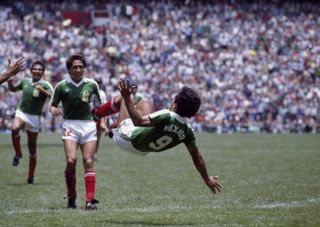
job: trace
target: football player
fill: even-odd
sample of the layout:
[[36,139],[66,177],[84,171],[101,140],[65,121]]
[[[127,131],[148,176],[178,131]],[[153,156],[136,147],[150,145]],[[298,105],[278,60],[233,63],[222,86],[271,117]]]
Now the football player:
[[[197,93],[192,89],[186,86],[181,89],[175,97],[169,109],[167,110],[162,110],[146,115],[141,115],[136,108],[132,97],[133,87],[127,80],[119,80],[118,87],[122,97],[119,119],[120,124],[117,128],[112,130],[113,138],[117,145],[122,149],[131,153],[142,155],[146,155],[152,152],[159,152],[167,150],[174,147],[180,143],[184,143],[192,158],[196,168],[206,184],[213,193],[220,192],[223,186],[219,183],[218,176],[209,176],[206,167],[205,163],[197,147],[195,134],[191,126],[187,123],[187,119],[193,117],[198,111],[201,104],[201,100]],[[114,100],[113,106],[111,102],[108,109],[104,104],[94,112],[96,117],[100,117],[115,110],[113,107],[115,102]]]
[[[94,169],[94,155],[96,150],[97,140],[97,129],[91,112],[92,110],[90,103],[92,96],[96,97],[101,104],[101,100],[98,85],[95,81],[84,77],[86,62],[85,58],[81,55],[71,55],[66,62],[66,66],[70,76],[69,78],[58,83],[55,87],[50,110],[53,116],[63,115],[64,120],[62,125],[63,129],[63,133],[62,137],[64,145],[66,159],[65,178],[67,189],[68,204],[67,207],[72,209],[76,208],[76,199],[77,195],[76,190],[76,175],[77,149],[79,145],[82,154],[82,157],[85,174],[86,203],[85,208],[88,210],[96,210],[98,201],[94,198],[95,192],[96,173]],[[58,106],[61,101],[63,109]]]
[[50,83],[41,79],[44,75],[45,70],[45,66],[41,61],[36,61],[32,63],[31,69],[32,79],[26,78],[21,81],[15,86],[11,77],[8,81],[8,87],[11,92],[22,91],[22,98],[15,113],[15,116],[12,125],[12,134],[11,132],[13,146],[15,151],[15,155],[12,162],[13,167],[19,165],[19,161],[22,157],[22,154],[20,144],[20,132],[22,129],[26,129],[28,139],[29,157],[29,170],[27,182],[31,185],[33,183],[35,171],[37,160],[37,141],[38,135],[40,128],[40,120],[43,108],[46,100],[50,99],[53,89]]

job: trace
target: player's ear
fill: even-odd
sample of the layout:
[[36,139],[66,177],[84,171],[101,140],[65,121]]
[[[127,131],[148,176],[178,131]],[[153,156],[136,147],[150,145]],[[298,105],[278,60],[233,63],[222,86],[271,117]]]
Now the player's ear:
[[172,100],[171,105],[169,109],[175,111],[176,109],[176,104],[174,100],[173,102]]

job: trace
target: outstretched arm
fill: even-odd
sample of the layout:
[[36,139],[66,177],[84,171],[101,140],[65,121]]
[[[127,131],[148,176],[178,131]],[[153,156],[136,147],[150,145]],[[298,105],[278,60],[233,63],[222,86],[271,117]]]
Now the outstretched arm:
[[193,162],[198,171],[208,187],[210,188],[213,193],[220,192],[222,189],[222,185],[219,183],[218,178],[220,177],[216,176],[209,176],[207,171],[206,166],[202,157],[202,156],[197,148],[193,146],[187,146],[187,148],[193,160]]
[[10,65],[10,59],[8,65],[8,66],[6,70],[3,74],[0,75],[0,84],[1,84],[9,79],[13,76],[20,72],[20,71],[24,70],[25,66],[25,62],[24,58],[20,58],[12,65]]
[[135,126],[142,126],[146,127],[151,126],[151,122],[148,116],[149,115],[142,116],[140,115],[136,109],[135,110],[134,104],[131,98],[131,93],[132,95],[131,89],[128,84],[127,81],[123,80],[120,80],[118,83],[118,89],[120,92],[126,107],[129,115],[132,121]]

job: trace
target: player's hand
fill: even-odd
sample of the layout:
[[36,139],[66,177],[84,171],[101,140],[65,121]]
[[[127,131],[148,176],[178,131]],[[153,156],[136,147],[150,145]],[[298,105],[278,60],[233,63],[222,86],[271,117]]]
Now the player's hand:
[[36,89],[41,92],[45,94],[46,92],[46,90],[39,84],[38,83],[35,87],[35,89]]
[[210,188],[213,193],[220,192],[221,192],[222,188],[222,185],[219,183],[218,178],[219,180],[219,176],[209,176],[209,179],[205,182],[209,188]]
[[63,113],[62,109],[58,107],[51,106],[50,109],[49,108],[51,114],[56,117],[57,116],[64,114]]
[[123,98],[130,98],[131,92],[131,87],[130,89],[128,82],[127,84],[127,80],[119,80],[117,85],[118,89],[120,92]]
[[42,91],[43,88],[42,87],[40,84],[38,84],[35,86],[35,90],[36,89],[40,91]]
[[7,70],[10,75],[14,75],[24,70],[25,68],[25,63],[26,63],[24,58],[23,57],[19,58],[14,64],[11,64],[11,60],[9,58],[8,61]]

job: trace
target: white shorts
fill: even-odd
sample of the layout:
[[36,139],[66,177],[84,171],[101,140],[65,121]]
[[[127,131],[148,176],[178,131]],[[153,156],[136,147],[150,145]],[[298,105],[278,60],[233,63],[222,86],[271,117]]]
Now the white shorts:
[[35,133],[39,132],[40,128],[40,116],[38,115],[33,115],[25,113],[17,109],[15,113],[15,117],[17,117],[21,119],[25,122],[25,130],[32,132],[36,132]]
[[81,144],[85,143],[89,141],[96,141],[97,139],[97,134],[96,125],[94,121],[88,120],[64,120],[63,125],[62,123],[63,133],[62,138],[63,140],[67,139],[75,141]]
[[148,154],[150,152],[142,152],[134,148],[130,140],[131,135],[135,127],[133,124],[131,119],[126,119],[120,123],[119,128],[115,129],[112,130],[113,134],[113,139],[115,142],[121,149],[130,153],[144,156]]

